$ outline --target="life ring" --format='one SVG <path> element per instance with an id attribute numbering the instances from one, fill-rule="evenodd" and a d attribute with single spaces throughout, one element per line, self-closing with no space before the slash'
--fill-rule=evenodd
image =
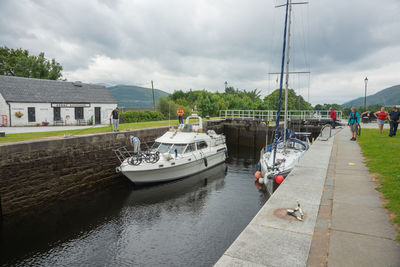
<path id="1" fill-rule="evenodd" d="M 205 167 L 208 167 L 208 163 L 207 158 L 203 158 Z"/>

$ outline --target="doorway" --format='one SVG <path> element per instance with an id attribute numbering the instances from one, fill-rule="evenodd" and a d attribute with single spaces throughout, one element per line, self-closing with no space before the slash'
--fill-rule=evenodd
<path id="1" fill-rule="evenodd" d="M 53 107 L 53 112 L 54 116 L 53 117 L 54 121 L 60 121 L 61 119 L 61 114 L 60 107 Z"/>
<path id="2" fill-rule="evenodd" d="M 101 107 L 95 107 L 95 124 L 101 124 Z"/>

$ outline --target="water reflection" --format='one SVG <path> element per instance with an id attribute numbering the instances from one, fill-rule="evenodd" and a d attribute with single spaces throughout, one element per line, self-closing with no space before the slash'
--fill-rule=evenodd
<path id="1" fill-rule="evenodd" d="M 265 186 L 255 186 L 253 176 L 257 160 L 255 151 L 236 149 L 230 155 L 227 164 L 222 164 L 203 173 L 179 181 L 147 187 L 136 187 L 126 181 L 103 192 L 94 193 L 81 197 L 58 203 L 44 212 L 11 221 L 6 221 L 1 229 L 0 246 L 0 265 L 15 265 L 20 266 L 31 265 L 62 266 L 73 265 L 130 266 L 135 265 L 158 266 L 162 265 L 207 266 L 213 265 L 254 216 L 270 195 Z"/>

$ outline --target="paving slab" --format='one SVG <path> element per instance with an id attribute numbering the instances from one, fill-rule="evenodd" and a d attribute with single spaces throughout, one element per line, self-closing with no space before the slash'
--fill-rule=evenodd
<path id="1" fill-rule="evenodd" d="M 238 242 L 234 242 L 225 254 L 226 255 L 246 261 L 265 266 L 304 266 L 307 260 L 309 248 L 311 244 L 311 235 L 309 235 L 261 226 L 254 225 L 250 224 L 238 238 Z M 216 266 L 220 266 L 218 261 Z"/>
<path id="2" fill-rule="evenodd" d="M 394 227 L 389 223 L 389 219 L 384 209 L 380 207 L 374 207 L 362 205 L 355 205 L 347 203 L 336 202 L 334 198 L 333 204 L 332 219 L 332 229 L 356 233 L 393 239 L 396 237 Z"/>
<path id="3" fill-rule="evenodd" d="M 292 184 L 286 183 L 284 189 L 275 191 L 276 196 L 267 201 L 270 201 L 269 205 L 270 205 L 276 202 L 279 203 L 282 201 L 289 201 L 294 204 L 290 205 L 296 204 L 296 200 L 300 200 L 299 201 L 301 205 L 306 205 L 310 204 L 319 205 L 323 189 L 323 185 L 321 184 L 314 183 L 312 187 L 304 185 L 298 184 Z"/>
<path id="4" fill-rule="evenodd" d="M 372 267 L 393 266 L 400 267 L 400 245 L 396 241 L 365 235 L 356 234 L 338 231 L 333 230 L 331 234 L 328 262 L 328 267 L 349 266 L 367 266 Z"/>
<path id="5" fill-rule="evenodd" d="M 223 255 L 219 260 L 218 262 L 218 266 L 225 267 L 241 267 L 248 266 L 261 267 L 265 265 L 263 265 L 254 263 L 254 262 L 245 261 L 241 259 L 235 258 L 227 255 Z"/>

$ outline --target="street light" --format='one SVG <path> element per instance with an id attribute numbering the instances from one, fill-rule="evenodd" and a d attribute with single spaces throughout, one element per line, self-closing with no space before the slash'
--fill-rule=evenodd
<path id="1" fill-rule="evenodd" d="M 366 112 L 366 101 L 367 87 L 368 79 L 367 76 L 364 80 L 365 84 L 365 93 L 364 104 L 364 108 Z"/>

